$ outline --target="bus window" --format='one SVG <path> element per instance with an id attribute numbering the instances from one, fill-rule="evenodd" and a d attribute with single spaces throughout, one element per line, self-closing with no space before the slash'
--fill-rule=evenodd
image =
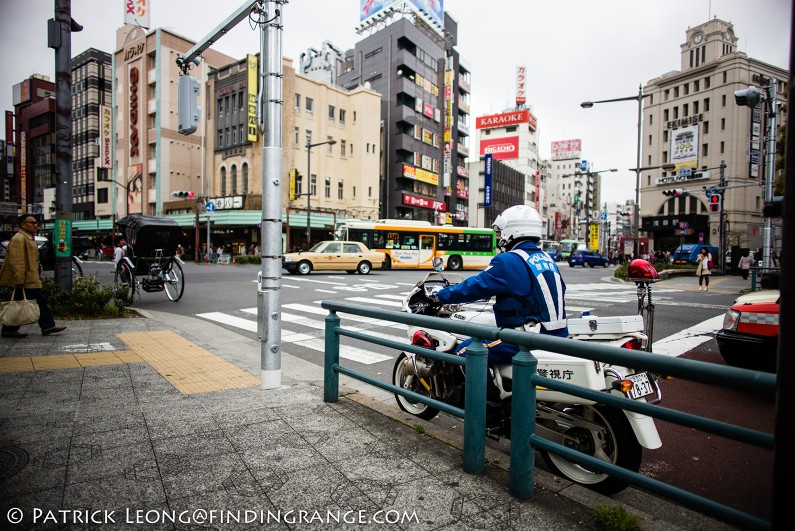
<path id="1" fill-rule="evenodd" d="M 406 234 L 404 233 L 401 238 L 400 247 L 402 249 L 411 249 L 415 250 L 418 249 L 417 242 L 417 234 Z"/>

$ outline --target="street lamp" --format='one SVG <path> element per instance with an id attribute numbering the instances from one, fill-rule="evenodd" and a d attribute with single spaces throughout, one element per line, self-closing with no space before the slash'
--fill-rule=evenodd
<path id="1" fill-rule="evenodd" d="M 592 108 L 593 104 L 636 100 L 638 104 L 637 141 L 636 166 L 636 181 L 635 198 L 633 227 L 634 243 L 634 251 L 635 257 L 639 256 L 639 208 L 641 177 L 641 156 L 643 101 L 644 96 L 642 83 L 640 84 L 637 96 L 633 96 L 595 101 L 586 101 L 581 103 L 581 108 Z"/>
<path id="2" fill-rule="evenodd" d="M 132 181 L 126 184 L 126 185 L 112 178 L 108 177 L 103 177 L 105 178 L 97 179 L 101 182 L 112 182 L 119 186 L 123 187 L 125 190 L 125 216 L 129 214 L 129 188 L 132 183 Z"/>
<path id="3" fill-rule="evenodd" d="M 336 140 L 330 139 L 326 141 L 312 144 L 307 138 L 306 150 L 307 148 L 307 189 L 305 194 L 307 197 L 307 225 L 306 229 L 307 249 L 311 248 L 310 216 L 311 200 L 311 172 L 310 168 L 311 160 L 310 156 L 311 154 L 311 148 L 327 144 L 332 145 L 336 144 Z"/>

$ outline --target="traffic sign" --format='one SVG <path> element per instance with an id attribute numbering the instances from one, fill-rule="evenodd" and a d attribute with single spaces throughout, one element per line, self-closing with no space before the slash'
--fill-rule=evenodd
<path id="1" fill-rule="evenodd" d="M 607 219 L 607 212 L 602 211 L 600 214 L 600 218 L 602 221 L 606 221 Z"/>
<path id="2" fill-rule="evenodd" d="M 207 202 L 205 205 L 205 208 L 207 212 L 214 212 L 216 209 L 216 207 L 215 203 L 211 202 Z"/>

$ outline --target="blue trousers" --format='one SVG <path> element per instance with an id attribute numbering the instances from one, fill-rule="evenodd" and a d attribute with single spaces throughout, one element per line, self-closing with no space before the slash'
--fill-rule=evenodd
<path id="1" fill-rule="evenodd" d="M 38 324 L 42 331 L 49 329 L 55 326 L 55 321 L 48 307 L 46 299 L 41 288 L 24 288 L 25 296 L 29 299 L 37 301 L 40 311 L 40 316 Z M 10 333 L 17 332 L 21 326 L 8 326 L 2 325 L 2 333 Z M 14 289 L 14 300 L 23 300 L 23 292 L 19 289 Z"/>

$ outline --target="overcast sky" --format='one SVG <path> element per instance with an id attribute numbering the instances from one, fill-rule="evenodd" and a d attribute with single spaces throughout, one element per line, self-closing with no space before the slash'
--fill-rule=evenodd
<path id="1" fill-rule="evenodd" d="M 458 48 L 472 71 L 471 93 L 472 131 L 475 116 L 500 112 L 515 104 L 515 66 L 528 66 L 527 103 L 538 120 L 541 157 L 549 158 L 551 141 L 582 138 L 583 158 L 592 161 L 594 170 L 618 168 L 603 179 L 603 199 L 610 202 L 634 198 L 634 173 L 627 169 L 635 166 L 637 134 L 637 104 L 633 101 L 603 104 L 588 110 L 579 108 L 582 101 L 636 96 L 639 84 L 680 67 L 680 49 L 687 29 L 715 17 L 734 23 L 739 49 L 749 56 L 782 68 L 788 68 L 792 0 L 491 0 L 444 0 L 444 7 L 459 23 Z M 47 48 L 46 20 L 53 17 L 55 0 L 0 0 L 0 69 L 4 74 L 0 87 L 0 110 L 12 110 L 11 87 L 36 72 L 54 78 L 54 51 Z M 355 46 L 360 0 L 289 0 L 283 11 L 285 55 L 297 60 L 308 47 L 318 48 L 327 39 L 342 51 Z M 203 38 L 244 2 L 240 0 L 150 0 L 152 28 L 164 27 L 195 41 Z M 123 24 L 124 0 L 72 0 L 72 17 L 85 28 L 72 36 L 72 56 L 92 47 L 111 53 L 115 46 L 115 30 Z M 244 22 L 214 45 L 218 50 L 238 59 L 259 51 L 259 36 Z M 474 133 L 469 150 L 477 154 Z"/>

